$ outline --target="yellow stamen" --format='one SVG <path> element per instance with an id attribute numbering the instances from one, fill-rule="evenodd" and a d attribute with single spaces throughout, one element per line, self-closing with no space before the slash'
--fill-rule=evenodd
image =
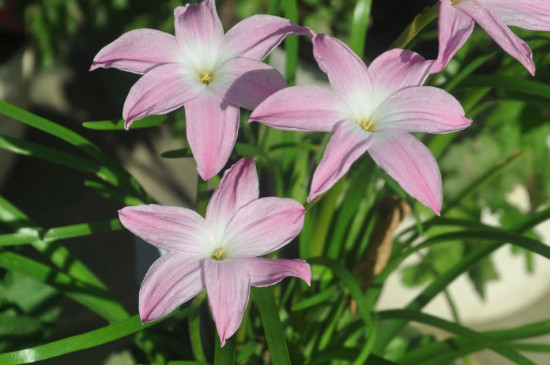
<path id="1" fill-rule="evenodd" d="M 452 5 L 457 5 L 459 1 L 460 0 L 451 0 Z"/>
<path id="2" fill-rule="evenodd" d="M 201 73 L 200 76 L 200 82 L 208 86 L 211 82 L 212 80 L 212 76 L 210 74 L 206 73 Z"/>
<path id="3" fill-rule="evenodd" d="M 213 257 L 211 257 L 215 260 L 220 261 L 224 258 L 222 258 L 222 254 L 223 254 L 225 250 L 226 252 L 226 248 L 222 248 L 222 249 L 214 253 Z"/>
<path id="4" fill-rule="evenodd" d="M 361 128 L 369 132 L 374 132 L 374 126 L 372 120 L 368 119 L 365 119 L 361 124 Z"/>

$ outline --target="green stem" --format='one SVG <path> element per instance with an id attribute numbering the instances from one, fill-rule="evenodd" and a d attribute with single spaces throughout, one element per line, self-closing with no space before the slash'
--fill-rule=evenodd
<path id="1" fill-rule="evenodd" d="M 357 0 L 354 10 L 353 14 L 353 18 L 351 31 L 350 44 L 351 49 L 361 58 L 363 57 L 364 50 L 372 5 L 372 0 Z"/>
<path id="2" fill-rule="evenodd" d="M 225 344 L 222 348 L 219 338 L 216 334 L 215 339 L 215 346 L 214 365 L 230 365 L 234 364 L 235 358 L 235 335 L 226 340 Z"/>
<path id="3" fill-rule="evenodd" d="M 200 329 L 201 325 L 200 316 L 200 308 L 203 301 L 207 293 L 203 292 L 193 299 L 190 305 L 189 310 L 189 332 L 192 352 L 196 360 L 203 362 L 206 362 L 206 357 L 204 353 L 201 338 Z"/>
<path id="4" fill-rule="evenodd" d="M 439 1 L 438 3 L 429 8 L 425 8 L 421 13 L 417 14 L 413 20 L 390 46 L 390 49 L 395 48 L 405 48 L 419 32 L 436 18 L 437 18 L 439 11 Z"/>
<path id="5" fill-rule="evenodd" d="M 294 36 L 295 37 L 287 37 L 284 42 L 285 46 L 286 56 L 286 68 L 285 75 L 288 86 L 291 86 L 295 84 L 296 71 L 298 64 L 298 60 L 299 38 Z M 298 6 L 296 0 L 284 0 L 284 17 L 298 24 Z"/>

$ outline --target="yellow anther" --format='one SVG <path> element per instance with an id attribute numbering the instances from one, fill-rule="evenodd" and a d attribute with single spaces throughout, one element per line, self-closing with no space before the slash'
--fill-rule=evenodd
<path id="1" fill-rule="evenodd" d="M 226 252 L 226 248 L 222 248 L 222 249 L 214 253 L 213 257 L 211 257 L 215 260 L 220 261 L 224 258 L 222 258 L 222 254 L 223 254 L 225 250 Z"/>
<path id="2" fill-rule="evenodd" d="M 374 126 L 372 120 L 368 119 L 366 119 L 360 124 L 361 128 L 369 132 L 373 132 L 374 130 Z"/>
<path id="3" fill-rule="evenodd" d="M 212 79 L 211 75 L 207 73 L 201 73 L 200 76 L 200 82 L 208 86 L 211 83 Z"/>
<path id="4" fill-rule="evenodd" d="M 457 5 L 459 1 L 460 0 L 451 0 L 452 5 Z"/>

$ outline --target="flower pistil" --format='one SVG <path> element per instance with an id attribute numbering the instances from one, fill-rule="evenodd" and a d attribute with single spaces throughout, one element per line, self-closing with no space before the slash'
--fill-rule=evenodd
<path id="1" fill-rule="evenodd" d="M 223 254 L 226 250 L 226 247 L 225 247 L 221 249 L 216 251 L 212 257 L 212 259 L 216 260 L 217 261 L 222 261 L 224 259 Z"/>
<path id="2" fill-rule="evenodd" d="M 366 118 L 360 123 L 360 127 L 366 131 L 371 133 L 374 132 L 374 126 L 373 122 L 370 118 Z"/>
<path id="3" fill-rule="evenodd" d="M 200 82 L 207 86 L 213 81 L 212 75 L 204 72 L 200 74 L 199 77 Z"/>

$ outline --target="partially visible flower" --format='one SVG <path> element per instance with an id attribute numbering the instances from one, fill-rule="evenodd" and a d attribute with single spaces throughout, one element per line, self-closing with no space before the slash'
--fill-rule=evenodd
<path id="1" fill-rule="evenodd" d="M 433 73 L 441 71 L 468 39 L 474 28 L 474 22 L 480 26 L 509 54 L 523 64 L 533 76 L 535 72 L 535 65 L 532 59 L 532 52 L 528 45 L 510 30 L 506 25 L 515 26 L 531 30 L 550 31 L 550 0 L 440 0 L 440 5 L 438 29 L 439 47 L 438 57 L 431 71 Z"/>
<path id="2" fill-rule="evenodd" d="M 222 345 L 239 327 L 248 302 L 250 286 L 262 287 L 275 284 L 288 276 L 296 276 L 310 284 L 311 272 L 309 265 L 304 260 L 270 259 L 258 257 L 279 249 L 291 241 L 302 229 L 305 211 L 302 205 L 291 199 L 275 198 L 259 198 L 258 178 L 253 159 L 241 159 L 224 174 L 208 205 L 205 219 L 193 211 L 185 208 L 154 205 L 146 205 L 122 208 L 119 212 L 120 221 L 130 231 L 156 247 L 169 251 L 153 264 L 143 280 L 139 294 L 139 311 L 142 322 L 149 322 L 165 316 L 206 288 L 210 307 Z"/>
<path id="3" fill-rule="evenodd" d="M 286 86 L 284 78 L 273 68 L 261 62 L 287 35 L 308 35 L 312 32 L 307 28 L 301 27 L 284 18 L 266 15 L 255 15 L 240 22 L 225 34 L 215 8 L 215 0 L 205 0 L 198 5 L 188 4 L 175 9 L 175 36 L 152 29 L 137 29 L 124 34 L 101 50 L 94 59 L 91 69 L 112 67 L 143 75 L 131 89 L 124 104 L 123 113 L 126 130 L 134 120 L 154 114 L 164 114 L 185 106 L 187 138 L 196 161 L 199 174 L 206 180 L 217 174 L 226 163 L 236 142 L 241 107 L 251 110 L 272 93 Z"/>
<path id="4" fill-rule="evenodd" d="M 281 129 L 308 131 L 333 131 L 332 136 L 327 146 L 323 157 L 314 174 L 308 201 L 327 191 L 347 172 L 353 162 L 367 151 L 378 165 L 400 184 L 403 189 L 439 215 L 442 202 L 441 178 L 437 163 L 430 151 L 408 132 L 445 133 L 461 130 L 471 124 L 471 120 L 465 118 L 463 109 L 455 98 L 443 90 L 433 87 L 421 86 L 428 75 L 433 61 L 427 61 L 415 52 L 397 49 L 386 52 L 374 60 L 368 69 L 349 47 L 337 39 L 324 35 L 318 35 L 313 38 L 314 55 L 320 68 L 325 72 L 334 91 L 312 86 L 297 86 L 284 89 L 270 96 L 253 111 L 250 119 Z"/>

